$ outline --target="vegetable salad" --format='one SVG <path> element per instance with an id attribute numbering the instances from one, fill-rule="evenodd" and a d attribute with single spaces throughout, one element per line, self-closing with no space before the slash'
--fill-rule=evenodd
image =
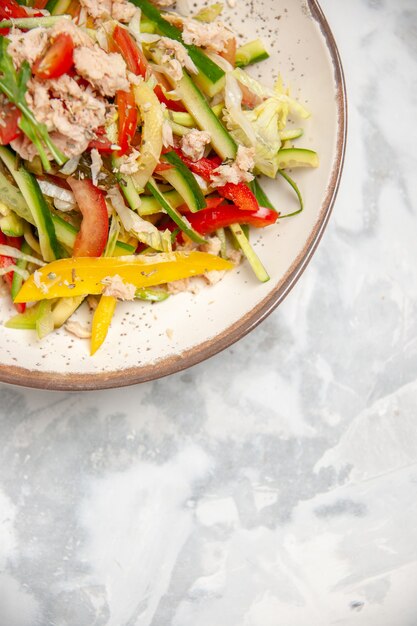
<path id="1" fill-rule="evenodd" d="M 0 11 L 0 273 L 18 312 L 6 324 L 9 328 L 35 330 L 40 339 L 61 326 L 81 337 L 91 336 L 91 354 L 95 353 L 105 340 L 118 300 L 163 301 L 172 294 L 191 288 L 196 275 L 213 285 L 245 257 L 258 281 L 268 281 L 269 275 L 250 243 L 250 228 L 267 228 L 284 217 L 271 204 L 258 181 L 261 174 L 276 179 L 278 184 L 291 186 L 303 208 L 301 192 L 286 170 L 295 167 L 318 167 L 317 153 L 293 145 L 303 135 L 302 122 L 310 113 L 292 97 L 279 76 L 273 86 L 262 86 L 244 68 L 268 58 L 268 52 L 260 39 L 239 46 L 235 33 L 221 21 L 222 4 L 216 3 L 188 16 L 172 12 L 169 0 L 26 0 L 2 0 Z M 92 311 L 91 332 L 69 319 L 85 299 Z"/>

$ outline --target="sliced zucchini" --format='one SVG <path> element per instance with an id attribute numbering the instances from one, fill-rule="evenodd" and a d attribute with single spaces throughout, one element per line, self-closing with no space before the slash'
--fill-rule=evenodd
<path id="1" fill-rule="evenodd" d="M 162 160 L 167 162 L 173 166 L 171 169 L 161 171 L 161 175 L 182 197 L 185 203 L 189 208 L 191 212 L 196 212 L 206 207 L 206 202 L 203 194 L 194 176 L 175 152 L 171 151 L 163 155 Z"/>
<path id="2" fill-rule="evenodd" d="M 265 268 L 246 237 L 240 225 L 238 224 L 234 224 L 229 227 L 235 239 L 251 266 L 257 278 L 262 282 L 267 282 L 270 278 Z"/>
<path id="3" fill-rule="evenodd" d="M 265 48 L 263 43 L 260 39 L 256 39 L 241 46 L 237 48 L 236 55 L 236 67 L 243 67 L 269 58 L 269 54 Z"/>
<path id="4" fill-rule="evenodd" d="M 285 149 L 281 149 L 278 153 L 279 158 L 278 165 L 279 170 L 298 167 L 313 167 L 315 168 L 319 166 L 319 158 L 317 153 L 311 150 L 298 148 L 289 148 Z"/>
<path id="5" fill-rule="evenodd" d="M 38 231 L 40 245 L 43 257 L 45 261 L 52 261 L 59 257 L 59 252 L 58 243 L 50 211 L 37 182 L 36 178 L 21 166 L 16 167 L 16 162 L 14 153 L 3 145 L 0 149 L 0 157 L 12 175 L 22 194 L 30 211 Z"/>
<path id="6" fill-rule="evenodd" d="M 197 243 L 205 243 L 205 239 L 193 229 L 187 219 L 183 216 L 166 200 L 164 196 L 159 190 L 155 181 L 151 177 L 151 181 L 146 186 L 147 190 L 151 193 L 160 204 L 164 210 L 184 233 L 193 241 Z"/>

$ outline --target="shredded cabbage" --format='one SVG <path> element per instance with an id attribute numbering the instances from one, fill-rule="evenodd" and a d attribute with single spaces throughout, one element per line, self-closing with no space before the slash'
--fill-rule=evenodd
<path id="1" fill-rule="evenodd" d="M 118 189 L 114 187 L 108 191 L 108 197 L 118 216 L 125 231 L 136 237 L 140 241 L 157 250 L 165 252 L 172 252 L 171 235 L 168 229 L 161 233 L 153 224 L 142 218 L 136 213 L 126 206 L 122 196 Z"/>

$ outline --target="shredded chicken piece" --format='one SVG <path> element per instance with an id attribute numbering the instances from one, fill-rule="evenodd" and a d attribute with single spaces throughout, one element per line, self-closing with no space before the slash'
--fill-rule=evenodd
<path id="1" fill-rule="evenodd" d="M 101 282 L 105 287 L 102 293 L 106 296 L 111 296 L 124 301 L 129 301 L 134 300 L 136 291 L 136 286 L 130 283 L 125 283 L 120 276 L 116 274 L 117 275 L 105 277 Z"/>
<path id="2" fill-rule="evenodd" d="M 48 30 L 41 28 L 36 28 L 23 32 L 16 28 L 11 30 L 8 36 L 9 43 L 7 52 L 11 55 L 15 69 L 19 69 L 24 61 L 28 61 L 31 66 L 45 51 L 48 45 Z"/>
<path id="3" fill-rule="evenodd" d="M 80 5 L 85 8 L 88 14 L 95 18 L 107 18 L 111 16 L 112 8 L 112 0 L 80 0 Z"/>
<path id="4" fill-rule="evenodd" d="M 206 243 L 199 246 L 199 250 L 213 255 L 218 256 L 220 252 L 221 248 L 221 242 L 219 238 L 220 237 L 215 236 L 208 238 L 208 239 Z"/>
<path id="5" fill-rule="evenodd" d="M 105 123 L 106 115 L 106 106 L 103 100 L 94 96 L 89 89 L 82 88 L 74 79 L 66 74 L 56 79 L 43 81 L 33 78 L 29 80 L 26 98 L 28 105 L 33 112 L 38 122 L 46 124 L 52 140 L 68 157 L 77 156 L 86 150 L 90 141 L 94 136 L 94 130 Z M 36 148 L 24 135 L 10 143 L 12 148 L 16 150 L 22 158 L 31 159 L 37 154 Z"/>
<path id="6" fill-rule="evenodd" d="M 76 26 L 73 21 L 65 18 L 63 18 L 57 22 L 53 25 L 49 31 L 49 34 L 52 39 L 61 33 L 65 33 L 70 35 L 75 47 L 84 46 L 89 47 L 93 47 L 93 41 L 88 34 L 81 29 Z"/>
<path id="7" fill-rule="evenodd" d="M 169 293 L 174 295 L 183 292 L 190 292 L 196 295 L 200 290 L 200 286 L 195 278 L 185 278 L 181 279 L 167 283 L 167 288 Z"/>
<path id="8" fill-rule="evenodd" d="M 137 7 L 127 0 L 113 0 L 112 5 L 112 15 L 113 19 L 117 20 L 124 23 L 128 23 L 132 19 L 136 12 Z"/>
<path id="9" fill-rule="evenodd" d="M 107 53 L 97 45 L 92 48 L 82 46 L 74 50 L 74 62 L 77 72 L 102 94 L 108 96 L 114 96 L 118 90 L 129 91 L 129 82 L 127 78 L 127 69 L 126 64 L 122 56 L 118 53 Z"/>
<path id="10" fill-rule="evenodd" d="M 193 129 L 183 137 L 181 141 L 181 148 L 183 153 L 187 156 L 193 161 L 197 161 L 203 157 L 205 148 L 211 141 L 211 135 L 206 131 L 202 131 L 195 129 Z"/>
<path id="11" fill-rule="evenodd" d="M 69 320 L 64 326 L 65 330 L 70 333 L 77 337 L 77 338 L 86 339 L 91 337 L 91 331 L 89 327 L 77 321 Z"/>
<path id="12" fill-rule="evenodd" d="M 162 50 L 164 53 L 161 60 L 162 65 L 166 66 L 174 80 L 179 81 L 182 76 L 182 67 L 193 73 L 197 73 L 197 69 L 194 63 L 189 56 L 187 51 L 181 42 L 165 37 L 161 37 L 156 44 L 158 48 Z"/>
<path id="13" fill-rule="evenodd" d="M 203 274 L 203 276 L 206 281 L 208 285 L 212 285 L 216 284 L 221 281 L 224 277 L 227 271 L 223 270 L 212 270 Z"/>
<path id="14" fill-rule="evenodd" d="M 230 163 L 221 165 L 214 170 L 211 178 L 212 186 L 217 187 L 222 186 L 228 183 L 232 183 L 237 184 L 241 182 L 248 182 L 253 180 L 254 176 L 249 170 L 253 169 L 254 165 L 255 148 L 249 148 L 239 145 L 236 160 Z"/>
<path id="15" fill-rule="evenodd" d="M 98 150 L 94 148 L 91 151 L 91 162 L 92 160 L 91 166 L 92 182 L 96 187 L 98 183 L 98 177 L 101 169 L 103 165 L 103 162 L 100 154 Z"/>
<path id="16" fill-rule="evenodd" d="M 162 139 L 164 147 L 167 148 L 174 145 L 174 140 L 172 128 L 167 120 L 164 120 L 162 126 Z"/>
<path id="17" fill-rule="evenodd" d="M 236 36 L 220 21 L 208 23 L 202 23 L 187 17 L 183 22 L 183 29 L 182 36 L 184 43 L 191 45 L 191 44 L 211 50 L 218 53 L 226 50 L 228 41 Z"/>
<path id="18" fill-rule="evenodd" d="M 138 171 L 139 167 L 138 160 L 140 153 L 139 151 L 133 148 L 129 155 L 125 155 L 119 158 L 119 164 L 117 170 L 122 174 L 128 175 L 133 174 Z"/>
<path id="19" fill-rule="evenodd" d="M 242 253 L 240 250 L 230 249 L 227 254 L 228 259 L 235 265 L 239 265 L 241 263 L 242 257 Z"/>

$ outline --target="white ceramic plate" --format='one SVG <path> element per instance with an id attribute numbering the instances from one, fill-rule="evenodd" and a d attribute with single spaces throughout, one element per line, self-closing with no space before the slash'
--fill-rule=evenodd
<path id="1" fill-rule="evenodd" d="M 237 32 L 246 40 L 262 37 L 270 50 L 272 57 L 251 69 L 253 75 L 271 86 L 279 71 L 291 86 L 292 93 L 307 105 L 313 116 L 305 125 L 305 134 L 298 144 L 316 150 L 320 156 L 320 168 L 316 170 L 300 170 L 293 173 L 305 198 L 305 212 L 264 230 L 252 240 L 271 277 L 269 283 L 259 284 L 245 263 L 215 286 L 202 289 L 198 295 L 182 293 L 160 304 L 136 303 L 119 304 L 106 342 L 94 357 L 89 357 L 89 340 L 80 340 L 61 330 L 50 335 L 40 343 L 31 332 L 8 330 L 2 324 L 14 312 L 5 300 L 1 300 L 0 321 L 0 381 L 40 388 L 77 390 L 116 387 L 157 378 L 190 366 L 222 350 L 251 330 L 279 304 L 294 284 L 309 261 L 327 222 L 335 198 L 342 167 L 346 129 L 346 100 L 341 65 L 334 40 L 316 0 L 238 0 L 235 8 L 226 8 L 225 12 Z M 283 180 L 265 182 L 265 189 L 277 208 L 285 213 L 296 206 Z M 81 318 L 87 312 L 80 311 Z"/>

